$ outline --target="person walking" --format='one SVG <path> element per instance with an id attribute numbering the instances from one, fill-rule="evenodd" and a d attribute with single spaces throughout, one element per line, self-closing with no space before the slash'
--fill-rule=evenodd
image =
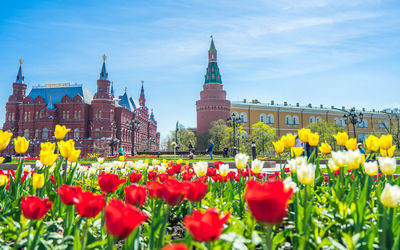
<path id="1" fill-rule="evenodd" d="M 213 151 L 214 145 L 212 141 L 213 140 L 210 140 L 208 145 L 208 149 L 207 151 L 210 155 L 210 159 L 213 160 Z"/>
<path id="2" fill-rule="evenodd" d="M 121 145 L 117 151 L 118 155 L 120 156 L 124 156 L 125 154 L 125 152 L 123 148 L 122 147 Z"/>
<path id="3" fill-rule="evenodd" d="M 189 144 L 188 149 L 189 147 L 189 159 L 193 159 L 195 150 L 194 151 L 194 147 L 192 141 L 190 141 Z"/>

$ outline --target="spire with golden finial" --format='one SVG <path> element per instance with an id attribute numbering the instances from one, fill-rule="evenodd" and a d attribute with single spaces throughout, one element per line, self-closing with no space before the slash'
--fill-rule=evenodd
<path id="1" fill-rule="evenodd" d="M 107 57 L 104 53 L 102 57 L 103 58 L 103 62 L 105 62 L 107 58 Z"/>
<path id="2" fill-rule="evenodd" d="M 20 64 L 16 79 L 16 83 L 22 83 L 20 84 L 24 83 L 24 78 L 22 72 L 22 68 L 23 60 L 21 59 L 19 59 L 19 64 Z"/>
<path id="3" fill-rule="evenodd" d="M 108 74 L 106 70 L 105 62 L 107 58 L 105 54 L 101 57 L 103 58 L 103 62 L 102 69 L 101 71 L 99 80 L 108 80 Z"/>

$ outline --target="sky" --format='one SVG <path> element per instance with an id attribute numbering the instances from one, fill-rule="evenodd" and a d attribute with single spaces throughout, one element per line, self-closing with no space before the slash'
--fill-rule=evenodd
<path id="1" fill-rule="evenodd" d="M 289 104 L 338 106 L 377 109 L 400 107 L 400 5 L 399 1 L 361 0 L 256 0 L 250 1 L 217 0 L 102 1 L 98 0 L 72 1 L 65 0 L 33 1 L 3 0 L 0 10 L 0 81 L 3 88 L 0 92 L 0 123 L 5 123 L 5 106 L 18 70 L 20 57 L 24 60 L 23 69 L 28 94 L 31 87 L 48 83 L 81 83 L 94 94 L 102 63 L 102 55 L 106 54 L 109 79 L 113 81 L 116 95 L 122 95 L 126 86 L 128 94 L 138 99 L 140 92 L 140 83 L 143 79 L 148 108 L 153 108 L 162 139 L 173 129 L 177 121 L 185 127 L 196 127 L 196 111 L 195 104 L 203 85 L 207 65 L 210 34 L 214 36 L 221 76 L 228 99 L 233 101 L 257 99 L 262 102 L 282 103 L 286 100 Z"/>

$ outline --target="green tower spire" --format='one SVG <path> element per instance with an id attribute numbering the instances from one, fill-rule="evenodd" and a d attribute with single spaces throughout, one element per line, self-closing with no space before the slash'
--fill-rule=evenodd
<path id="1" fill-rule="evenodd" d="M 208 64 L 207 71 L 205 76 L 205 80 L 204 84 L 222 84 L 221 76 L 219 70 L 219 68 L 217 62 L 217 50 L 215 49 L 215 45 L 213 40 L 213 36 L 209 36 L 211 37 L 211 41 L 210 48 L 208 52 Z"/>

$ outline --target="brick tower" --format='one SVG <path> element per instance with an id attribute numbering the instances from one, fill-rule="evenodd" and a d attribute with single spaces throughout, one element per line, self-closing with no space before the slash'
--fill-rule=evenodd
<path id="1" fill-rule="evenodd" d="M 211 122 L 220 119 L 226 120 L 230 115 L 230 101 L 226 99 L 226 92 L 223 88 L 223 86 L 217 62 L 217 52 L 214 43 L 212 35 L 210 48 L 208 52 L 208 65 L 204 83 L 203 89 L 200 93 L 200 100 L 196 101 L 197 119 L 197 135 L 201 135 L 209 130 L 211 126 Z"/>

